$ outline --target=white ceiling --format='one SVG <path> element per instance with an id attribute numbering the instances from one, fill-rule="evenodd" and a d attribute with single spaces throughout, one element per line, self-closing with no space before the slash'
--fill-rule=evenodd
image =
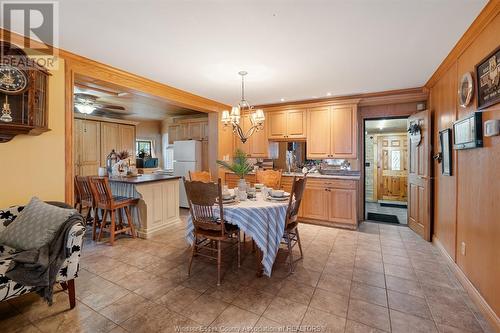
<path id="1" fill-rule="evenodd" d="M 84 56 L 217 101 L 233 104 L 239 100 L 240 88 L 238 70 L 248 70 L 247 97 L 252 104 L 279 102 L 282 97 L 288 101 L 320 97 L 380 91 L 421 86 L 426 82 L 484 6 L 488 0 L 339 0 L 323 1 L 313 0 L 279 1 L 273 0 L 177 1 L 145 0 L 141 1 L 121 0 L 65 0 L 59 2 L 60 22 L 60 47 Z"/>

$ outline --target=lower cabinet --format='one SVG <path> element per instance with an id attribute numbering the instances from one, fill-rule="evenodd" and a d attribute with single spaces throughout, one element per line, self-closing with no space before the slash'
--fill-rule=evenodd
<path id="1" fill-rule="evenodd" d="M 357 181 L 353 180 L 348 180 L 324 178 L 308 178 L 301 206 L 301 217 L 303 221 L 325 225 L 337 226 L 341 226 L 354 229 L 357 228 Z"/>

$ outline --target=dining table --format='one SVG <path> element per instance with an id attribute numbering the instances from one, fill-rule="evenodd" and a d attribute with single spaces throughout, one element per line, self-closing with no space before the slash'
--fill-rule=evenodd
<path id="1" fill-rule="evenodd" d="M 223 210 L 224 220 L 228 223 L 238 226 L 241 231 L 252 238 L 260 251 L 263 274 L 270 277 L 272 272 L 272 268 L 284 233 L 285 221 L 289 200 L 278 201 L 266 198 L 259 191 L 254 199 L 248 199 L 226 204 L 223 203 Z M 186 240 L 191 246 L 194 241 L 194 227 L 191 216 L 189 216 L 186 228 Z M 214 205 L 214 213 L 219 216 L 219 205 Z"/>

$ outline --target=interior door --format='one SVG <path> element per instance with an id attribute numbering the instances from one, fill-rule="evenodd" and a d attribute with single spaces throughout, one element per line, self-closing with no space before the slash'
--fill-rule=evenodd
<path id="1" fill-rule="evenodd" d="M 377 183 L 378 188 L 376 192 L 379 200 L 407 201 L 407 186 L 408 168 L 407 164 L 408 157 L 407 148 L 408 138 L 406 134 L 394 134 L 392 135 L 379 135 L 377 139 L 378 156 L 377 175 Z"/>
<path id="2" fill-rule="evenodd" d="M 417 113 L 408 118 L 408 125 L 418 124 L 420 127 L 421 136 L 419 141 L 415 135 L 412 136 L 408 135 L 409 141 L 409 155 L 408 194 L 408 223 L 409 227 L 426 240 L 431 242 L 431 176 L 430 172 L 431 146 L 431 121 L 429 111 L 425 110 Z"/>

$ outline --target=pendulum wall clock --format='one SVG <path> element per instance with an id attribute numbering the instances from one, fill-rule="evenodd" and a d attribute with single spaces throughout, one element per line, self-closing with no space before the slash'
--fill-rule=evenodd
<path id="1" fill-rule="evenodd" d="M 0 41 L 0 124 L 0 143 L 9 141 L 16 135 L 21 134 L 38 135 L 48 130 L 47 97 L 47 89 L 49 72 L 27 56 L 25 52 L 19 48 L 7 42 Z"/>

